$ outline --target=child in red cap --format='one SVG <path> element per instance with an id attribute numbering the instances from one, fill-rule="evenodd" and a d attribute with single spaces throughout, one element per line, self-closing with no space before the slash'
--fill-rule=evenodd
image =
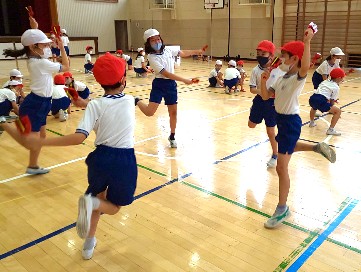
<path id="1" fill-rule="evenodd" d="M 266 127 L 266 131 L 271 145 L 272 151 L 271 158 L 267 162 L 267 167 L 274 168 L 277 163 L 277 156 L 278 152 L 277 147 L 277 143 L 275 137 L 276 115 L 274 107 L 274 96 L 270 96 L 268 100 L 263 100 L 261 96 L 261 76 L 264 71 L 268 70 L 274 57 L 275 49 L 275 45 L 271 41 L 263 40 L 257 45 L 257 57 L 258 65 L 253 68 L 250 78 L 250 92 L 257 95 L 253 99 L 248 122 L 248 128 L 254 128 L 264 120 Z M 273 69 L 267 83 L 267 88 L 281 76 L 286 74 L 279 69 Z"/>
<path id="2" fill-rule="evenodd" d="M 89 135 L 93 129 L 96 134 L 95 144 L 96 149 L 88 155 L 86 162 L 88 169 L 88 181 L 89 185 L 84 195 L 79 198 L 78 216 L 76 227 L 78 235 L 85 240 L 82 252 L 83 259 L 91 259 L 97 242 L 95 236 L 98 222 L 101 214 L 115 215 L 122 206 L 128 205 L 133 202 L 138 172 L 134 150 L 135 102 L 133 96 L 123 94 L 123 80 L 126 65 L 125 61 L 107 53 L 98 58 L 94 65 L 93 73 L 96 80 L 104 90 L 104 95 L 89 102 L 79 97 L 74 103 L 83 106 L 87 104 L 83 117 L 75 133 L 61 137 L 53 138 L 38 142 L 41 146 L 64 146 L 81 144 Z"/>
<path id="3" fill-rule="evenodd" d="M 324 80 L 319 86 L 313 95 L 309 98 L 309 103 L 311 107 L 310 114 L 310 122 L 309 126 L 312 127 L 316 126 L 315 119 L 316 110 L 320 110 L 322 112 L 328 112 L 334 115 L 331 120 L 330 126 L 326 132 L 327 136 L 328 135 L 340 136 L 342 134 L 334 129 L 337 122 L 341 115 L 341 109 L 333 104 L 338 100 L 340 87 L 339 86 L 345 76 L 345 72 L 340 68 L 336 68 L 331 71 L 330 75 L 330 79 Z"/>
<path id="4" fill-rule="evenodd" d="M 68 97 L 65 91 L 65 78 L 62 74 L 58 74 L 54 76 L 54 82 L 52 98 L 51 113 L 55 118 L 60 118 L 58 119 L 62 122 L 68 120 L 68 115 L 67 110 L 70 105 L 71 101 Z"/>
<path id="5" fill-rule="evenodd" d="M 236 67 L 240 74 L 239 82 L 238 86 L 239 85 L 241 89 L 240 88 L 240 92 L 245 92 L 244 87 L 243 88 L 244 81 L 247 76 L 245 70 L 243 69 L 244 63 L 242 60 L 238 60 L 236 64 L 237 64 L 237 67 Z"/>
<path id="6" fill-rule="evenodd" d="M 91 60 L 91 56 L 93 48 L 92 46 L 87 46 L 86 49 L 86 53 L 84 59 L 84 66 L 85 72 L 86 74 L 91 73 L 92 73 L 92 70 L 94 65 Z"/>
<path id="7" fill-rule="evenodd" d="M 336 161 L 336 153 L 324 142 L 314 145 L 298 141 L 301 132 L 302 122 L 299 115 L 300 111 L 298 98 L 305 84 L 308 70 L 310 66 L 310 42 L 314 34 L 312 29 L 308 28 L 304 34 L 304 42 L 298 41 L 293 41 L 285 44 L 282 48 L 281 56 L 282 64 L 278 67 L 287 73 L 280 78 L 267 89 L 266 84 L 270 72 L 266 72 L 262 73 L 261 90 L 262 99 L 266 100 L 275 94 L 275 109 L 277 113 L 277 122 L 278 134 L 276 138 L 278 145 L 277 173 L 279 178 L 279 201 L 276 210 L 270 219 L 263 225 L 267 228 L 274 228 L 278 226 L 290 215 L 290 211 L 287 205 L 287 198 L 289 193 L 290 183 L 290 179 L 288 171 L 288 165 L 293 152 L 302 151 L 314 151 L 321 154 L 332 163 Z"/>

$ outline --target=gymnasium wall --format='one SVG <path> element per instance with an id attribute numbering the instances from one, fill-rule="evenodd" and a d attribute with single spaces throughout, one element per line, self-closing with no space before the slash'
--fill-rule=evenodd
<path id="1" fill-rule="evenodd" d="M 127 20 L 128 16 L 128 6 L 131 1 L 125 0 L 118 0 L 118 3 L 112 3 L 88 1 L 72 0 L 57 0 L 57 6 L 59 23 L 61 27 L 66 29 L 69 36 L 82 37 L 98 37 L 99 52 L 111 51 L 115 51 L 115 20 Z"/>
<path id="2" fill-rule="evenodd" d="M 214 9 L 212 12 L 212 27 L 211 24 L 211 16 L 210 12 L 204 9 L 204 0 L 177 0 L 175 11 L 165 10 L 149 10 L 149 0 L 134 0 L 129 1 L 130 7 L 130 27 L 132 35 L 132 44 L 135 49 L 144 43 L 142 38 L 144 30 L 153 27 L 159 30 L 165 43 L 180 45 L 184 49 L 190 49 L 199 48 L 205 44 L 212 45 L 212 52 L 208 49 L 207 54 L 212 54 L 214 56 L 223 56 L 227 54 L 228 48 L 228 8 L 220 9 Z M 238 0 L 231 0 L 231 9 L 230 56 L 235 56 L 239 54 L 243 58 L 255 58 L 255 49 L 259 41 L 266 39 L 272 40 L 272 10 L 270 6 L 262 5 L 238 5 Z M 275 24 L 273 30 L 273 41 L 280 46 L 282 26 L 282 1 L 276 1 L 275 6 Z"/>

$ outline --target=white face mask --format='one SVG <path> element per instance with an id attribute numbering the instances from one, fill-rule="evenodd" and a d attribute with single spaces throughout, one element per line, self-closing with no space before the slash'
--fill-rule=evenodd
<path id="1" fill-rule="evenodd" d="M 282 71 L 287 72 L 290 70 L 290 66 L 292 65 L 289 65 L 285 64 L 285 58 L 280 58 L 281 62 L 282 62 L 279 66 L 279 67 Z"/>
<path id="2" fill-rule="evenodd" d="M 93 52 L 94 51 L 89 51 L 89 54 L 92 54 Z"/>
<path id="3" fill-rule="evenodd" d="M 341 60 L 342 59 L 335 59 L 335 64 L 338 65 L 340 64 Z"/>
<path id="4" fill-rule="evenodd" d="M 144 56 L 145 56 L 145 52 L 142 52 L 141 55 Z"/>
<path id="5" fill-rule="evenodd" d="M 49 47 L 45 47 L 44 49 L 43 47 L 43 55 L 40 55 L 40 57 L 44 59 L 48 59 L 48 58 L 52 57 L 52 53 L 50 48 Z"/>

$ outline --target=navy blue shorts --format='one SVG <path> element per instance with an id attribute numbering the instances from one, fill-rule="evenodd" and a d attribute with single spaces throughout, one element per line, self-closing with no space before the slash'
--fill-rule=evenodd
<path id="1" fill-rule="evenodd" d="M 47 124 L 46 123 L 47 116 L 51 108 L 51 97 L 41 97 L 31 92 L 31 93 L 26 96 L 24 100 L 21 104 L 19 108 L 19 116 L 23 116 L 28 115 L 29 118 L 31 123 L 33 133 L 34 132 L 39 132 L 41 127 Z"/>
<path id="2" fill-rule="evenodd" d="M 65 51 L 68 57 L 69 55 L 70 51 L 69 53 L 69 47 L 68 46 L 64 46 Z"/>
<path id="3" fill-rule="evenodd" d="M 70 105 L 71 101 L 68 97 L 61 97 L 63 98 L 56 99 L 52 99 L 51 112 L 52 115 L 54 115 L 58 113 L 60 109 L 64 110 L 68 109 L 69 105 Z"/>
<path id="4" fill-rule="evenodd" d="M 264 118 L 266 126 L 267 127 L 275 127 L 276 125 L 276 116 L 277 114 L 275 110 L 274 103 L 274 98 L 271 98 L 267 100 L 263 100 L 261 96 L 257 94 L 253 100 L 252 108 L 251 106 L 249 120 L 254 123 L 256 124 L 260 124 Z"/>
<path id="5" fill-rule="evenodd" d="M 132 65 L 132 58 L 130 58 L 127 62 L 128 65 Z"/>
<path id="6" fill-rule="evenodd" d="M 60 49 L 58 48 L 53 48 L 52 46 L 51 50 L 53 55 L 56 55 L 57 57 L 60 56 Z"/>
<path id="7" fill-rule="evenodd" d="M 230 80 L 224 79 L 224 85 L 229 87 L 230 88 L 235 87 L 239 80 L 238 78 L 234 78 Z"/>
<path id="8" fill-rule="evenodd" d="M 332 105 L 329 102 L 326 97 L 320 94 L 314 94 L 310 97 L 309 101 L 309 105 L 315 110 L 319 110 L 322 112 L 327 112 L 331 109 Z"/>
<path id="9" fill-rule="evenodd" d="M 300 136 L 302 124 L 302 121 L 299 115 L 295 114 L 296 115 L 291 115 L 277 114 L 277 123 L 278 133 L 276 137 L 276 141 L 278 142 L 278 153 L 285 154 L 292 154 L 294 151 L 297 142 Z"/>
<path id="10" fill-rule="evenodd" d="M 90 91 L 88 87 L 86 87 L 83 91 L 79 91 L 77 92 L 79 96 L 83 99 L 87 99 L 89 97 L 90 93 Z"/>
<path id="11" fill-rule="evenodd" d="M 216 77 L 211 77 L 210 79 L 209 77 L 209 82 L 211 87 L 216 87 L 217 81 Z"/>
<path id="12" fill-rule="evenodd" d="M 312 82 L 315 90 L 316 89 L 317 89 L 322 81 L 324 81 L 323 77 L 322 76 L 322 75 L 315 71 L 313 74 L 312 78 Z"/>
<path id="13" fill-rule="evenodd" d="M 10 112 L 13 107 L 12 108 L 12 103 L 8 100 L 6 100 L 0 103 L 0 116 L 9 116 Z"/>
<path id="14" fill-rule="evenodd" d="M 134 71 L 139 74 L 142 74 L 148 72 L 143 68 L 134 68 Z"/>
<path id="15" fill-rule="evenodd" d="M 86 191 L 86 194 L 90 194 L 94 196 L 106 190 L 106 196 L 107 200 L 116 205 L 123 206 L 131 204 L 134 199 L 134 195 L 137 183 L 137 177 L 138 173 L 135 154 L 133 148 L 129 149 L 115 148 L 102 145 L 96 147 L 96 149 L 88 155 L 86 162 L 88 169 L 88 181 L 89 185 Z"/>
<path id="16" fill-rule="evenodd" d="M 165 105 L 172 105 L 177 104 L 177 84 L 175 80 L 156 78 L 155 78 L 152 83 L 152 88 L 149 101 L 155 103 L 160 104 L 162 100 L 163 97 L 165 101 Z"/>
<path id="17" fill-rule="evenodd" d="M 94 66 L 93 64 L 89 63 L 85 64 L 84 63 L 84 68 L 89 71 L 93 71 L 92 70 Z"/>

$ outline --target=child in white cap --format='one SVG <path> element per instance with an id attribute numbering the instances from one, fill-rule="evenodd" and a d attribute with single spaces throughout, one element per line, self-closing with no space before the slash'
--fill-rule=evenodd
<path id="1" fill-rule="evenodd" d="M 17 115 L 19 114 L 19 110 L 18 106 L 16 102 L 16 94 L 22 88 L 22 84 L 20 81 L 12 80 L 10 80 L 6 88 L 0 89 L 0 122 L 5 122 L 11 116 L 9 116 L 11 111 L 12 111 Z M 0 128 L 0 136 L 1 136 L 4 130 L 1 125 Z"/>
<path id="2" fill-rule="evenodd" d="M 239 92 L 238 86 L 240 77 L 240 73 L 236 68 L 236 63 L 234 60 L 230 60 L 228 63 L 228 69 L 227 67 L 224 73 L 224 80 L 225 92 L 226 94 L 230 94 L 233 89 L 234 91 L 235 92 Z"/>
<path id="3" fill-rule="evenodd" d="M 137 77 L 146 77 L 147 75 L 147 73 L 151 73 L 152 72 L 150 68 L 145 65 L 145 60 L 144 55 L 145 57 L 145 52 L 143 48 L 137 48 L 138 54 L 134 63 L 134 70 L 136 73 Z"/>
<path id="4" fill-rule="evenodd" d="M 340 68 L 340 63 L 343 55 L 344 56 L 345 55 L 343 51 L 338 47 L 335 47 L 330 50 L 330 54 L 321 64 L 315 71 L 313 74 L 312 79 L 313 85 L 315 90 L 317 89 L 320 83 L 327 79 L 331 71 L 336 68 Z"/>
<path id="5" fill-rule="evenodd" d="M 16 80 L 17 81 L 22 82 L 22 80 L 23 76 L 20 71 L 16 69 L 12 69 L 9 73 L 9 80 L 4 83 L 2 87 L 4 88 L 8 86 L 10 81 L 12 80 Z"/>
<path id="6" fill-rule="evenodd" d="M 68 59 L 64 58 L 62 64 L 50 61 L 49 59 L 52 55 L 50 47 L 51 41 L 40 29 L 28 29 L 21 35 L 21 42 L 24 48 L 19 50 L 8 49 L 4 50 L 4 56 L 17 57 L 25 55 L 28 57 L 27 64 L 31 81 L 30 88 L 31 92 L 25 98 L 19 109 L 19 117 L 28 116 L 32 129 L 28 137 L 35 138 L 46 138 L 46 119 L 51 107 L 51 103 L 53 80 L 52 73 L 64 71 L 69 71 L 69 66 Z M 40 147 L 33 146 L 30 151 L 29 163 L 25 173 L 32 174 L 46 174 L 50 170 L 39 167 L 38 163 L 38 159 L 40 152 Z M 14 139 L 20 143 L 24 141 L 23 137 L 14 126 L 6 124 L 4 128 Z M 65 56 L 65 50 L 61 39 L 56 40 L 62 53 Z"/>
<path id="7" fill-rule="evenodd" d="M 220 71 L 222 67 L 222 62 L 221 60 L 217 60 L 215 64 L 215 68 L 211 70 L 209 77 L 209 79 L 208 79 L 210 84 L 209 87 L 223 87 L 223 75 L 221 71 Z"/>
<path id="8" fill-rule="evenodd" d="M 148 105 L 136 99 L 136 103 L 144 114 L 148 116 L 153 116 L 162 100 L 163 98 L 168 108 L 168 111 L 170 119 L 170 135 L 168 138 L 171 148 L 176 148 L 177 144 L 175 138 L 175 133 L 177 121 L 177 104 L 178 100 L 177 85 L 176 81 L 181 81 L 186 84 L 190 84 L 194 83 L 191 79 L 187 79 L 174 74 L 175 56 L 188 57 L 195 55 L 203 54 L 204 50 L 177 50 L 165 47 L 164 43 L 159 33 L 156 29 L 149 29 L 144 32 L 145 51 L 148 55 L 148 59 L 151 67 L 155 73 L 155 78 L 152 83 L 152 89 L 151 91 Z"/>
<path id="9" fill-rule="evenodd" d="M 70 52 L 69 51 L 69 37 L 68 37 L 66 29 L 61 29 L 61 39 L 64 46 L 65 51 L 67 56 L 69 56 Z M 63 54 L 62 56 L 64 56 Z"/>

